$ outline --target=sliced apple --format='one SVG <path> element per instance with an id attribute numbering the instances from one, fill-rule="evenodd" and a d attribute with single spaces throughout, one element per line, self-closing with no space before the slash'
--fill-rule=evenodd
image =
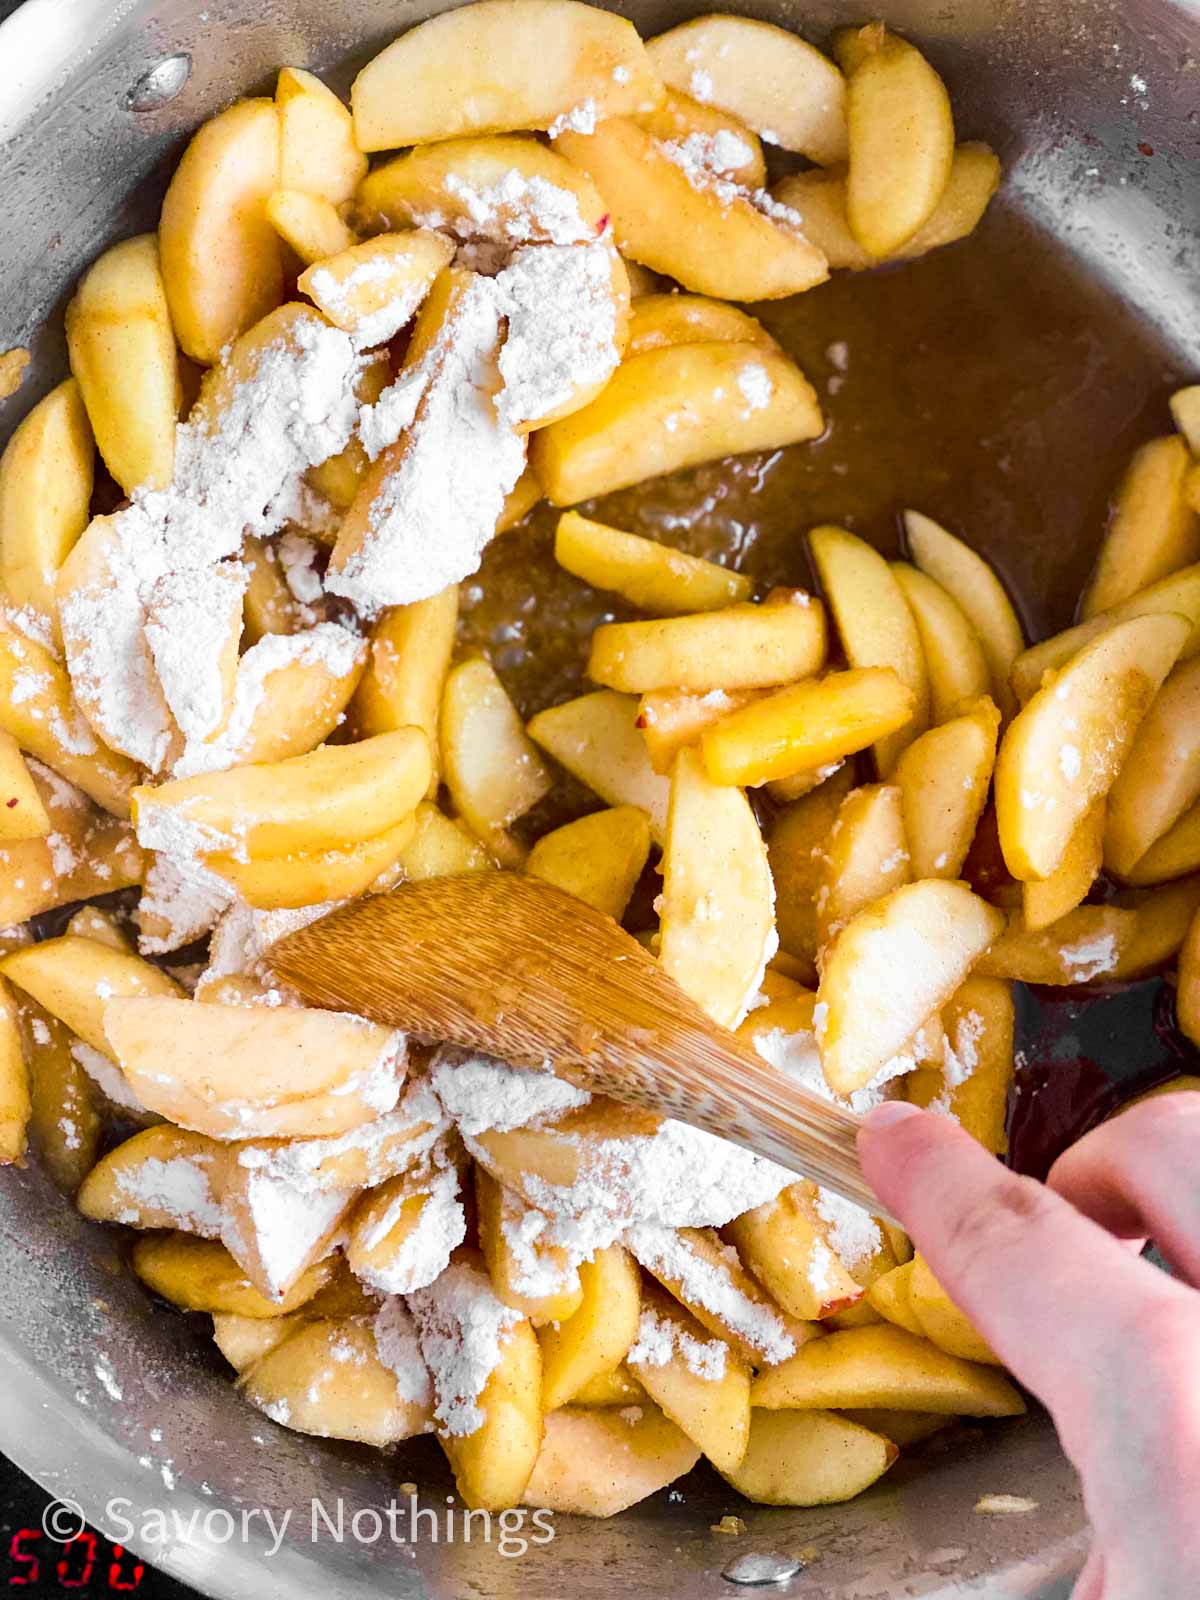
<path id="1" fill-rule="evenodd" d="M 152 996 L 176 999 L 183 994 L 178 984 L 160 968 L 129 951 L 118 951 L 91 939 L 65 935 L 10 952 L 0 963 L 3 974 L 95 1050 L 108 1054 L 110 1047 L 103 1021 L 104 1009 L 111 998 Z"/>
<path id="2" fill-rule="evenodd" d="M 766 182 L 766 166 L 759 137 L 741 120 L 686 94 L 668 91 L 661 104 L 652 111 L 636 117 L 638 124 L 660 142 L 677 142 L 696 137 L 704 141 L 709 165 L 715 175 L 752 190 L 762 189 Z"/>
<path id="3" fill-rule="evenodd" d="M 601 122 L 592 133 L 563 132 L 556 141 L 557 150 L 589 175 L 609 206 L 615 240 L 622 254 L 679 282 L 683 288 L 722 299 L 750 301 L 780 298 L 805 291 L 828 277 L 824 256 L 805 238 L 800 218 L 761 191 L 745 190 L 714 174 L 704 162 L 709 146 L 697 151 L 691 139 L 662 143 L 632 120 L 616 117 Z"/>
<path id="4" fill-rule="evenodd" d="M 1001 717 L 992 701 L 984 696 L 969 710 L 924 733 L 902 753 L 891 775 L 900 792 L 913 878 L 959 878 L 987 800 L 995 759 Z"/>
<path id="5" fill-rule="evenodd" d="M 0 843 L 0 926 L 14 927 L 47 910 L 142 883 L 146 862 L 127 824 L 91 808 L 82 793 L 40 766 L 33 769 L 34 783 L 51 820 L 51 832 L 43 837 Z M 70 797 L 64 804 L 59 803 L 60 793 Z"/>
<path id="6" fill-rule="evenodd" d="M 855 668 L 890 667 L 913 694 L 913 713 L 901 730 L 876 744 L 876 758 L 881 776 L 887 777 L 903 749 L 928 726 L 930 698 L 929 681 L 920 635 L 898 582 L 885 559 L 862 539 L 837 527 L 823 526 L 810 533 L 810 548 L 849 663 Z"/>
<path id="7" fill-rule="evenodd" d="M 510 247 L 525 243 L 576 243 L 597 240 L 607 225 L 608 209 L 589 176 L 554 150 L 528 136 L 460 138 L 423 146 L 377 167 L 362 183 L 356 205 L 365 229 L 443 229 L 465 239 L 481 238 Z"/>
<path id="8" fill-rule="evenodd" d="M 1163 578 L 1200 559 L 1200 517 L 1187 501 L 1186 484 L 1192 457 L 1184 439 L 1174 434 L 1145 443 L 1134 455 L 1117 490 L 1111 520 L 1080 610 L 1085 621 L 1118 605 Z"/>
<path id="9" fill-rule="evenodd" d="M 619 806 L 590 814 L 543 836 L 531 851 L 525 868 L 531 875 L 552 883 L 619 920 L 647 863 L 651 842 L 649 820 L 644 811 L 634 806 Z"/>
<path id="10" fill-rule="evenodd" d="M 909 1302 L 909 1294 L 913 1265 L 911 1260 L 878 1277 L 867 1290 L 866 1299 L 884 1320 L 919 1336 L 923 1336 L 923 1331 Z"/>
<path id="11" fill-rule="evenodd" d="M 803 964 L 803 982 L 816 983 L 816 959 L 819 949 L 814 898 L 821 868 L 825 843 L 842 800 L 853 785 L 853 774 L 845 765 L 805 795 L 786 805 L 768 826 L 766 835 L 769 859 L 775 884 L 777 925 L 783 950 Z"/>
<path id="12" fill-rule="evenodd" d="M 928 517 L 914 510 L 904 513 L 906 541 L 914 563 L 953 597 L 974 629 L 983 648 L 991 675 L 991 694 L 1005 715 L 1010 715 L 1015 706 L 1009 680 L 1014 662 L 1025 646 L 1023 630 L 1006 590 L 989 563 L 969 546 Z"/>
<path id="13" fill-rule="evenodd" d="M 649 41 L 647 49 L 653 67 L 670 87 L 738 117 L 770 143 L 795 151 L 822 165 L 845 159 L 847 148 L 845 81 L 834 63 L 790 30 L 738 15 L 705 15 L 679 25 Z"/>
<path id="14" fill-rule="evenodd" d="M 1200 796 L 1200 658 L 1177 665 L 1168 675 L 1140 725 L 1128 755 L 1109 793 L 1104 842 L 1104 863 L 1118 876 L 1125 877 L 1158 839 L 1165 834 Z"/>
<path id="15" fill-rule="evenodd" d="M 216 737 L 226 726 L 235 703 L 239 663 L 239 651 L 247 577 L 239 562 L 227 562 L 165 574 L 142 594 L 145 611 L 143 634 L 167 709 L 184 740 L 202 742 Z M 204 647 L 193 651 L 187 645 L 201 639 Z"/>
<path id="16" fill-rule="evenodd" d="M 156 237 L 149 233 L 120 243 L 107 250 L 83 276 L 66 313 L 68 351 L 98 446 L 110 471 L 127 493 L 138 487 L 164 489 L 172 482 L 176 423 L 177 351 L 160 270 Z"/>
<path id="17" fill-rule="evenodd" d="M 972 624 L 947 590 L 918 569 L 905 562 L 893 562 L 892 570 L 917 624 L 928 673 L 932 720 L 938 724 L 954 714 L 964 704 L 990 692 L 991 678 L 982 643 Z"/>
<path id="18" fill-rule="evenodd" d="M 895 1058 L 927 1017 L 944 1005 L 975 964 L 1004 930 L 1004 915 L 959 883 L 926 880 L 899 888 L 859 914 L 842 929 L 825 953 L 819 989 L 817 1034 L 825 1077 L 836 1094 L 847 1094 L 866 1085 L 886 1063 Z M 903 970 L 904 984 L 897 986 L 893 975 Z"/>
<path id="19" fill-rule="evenodd" d="M 1047 927 L 1079 905 L 1087 895 L 1102 866 L 1106 816 L 1106 800 L 1101 796 L 1082 816 L 1073 831 L 1059 864 L 1047 878 L 1022 884 L 1022 914 L 1025 927 L 1032 932 Z"/>
<path id="20" fill-rule="evenodd" d="M 661 845 L 665 837 L 670 790 L 669 779 L 653 770 L 637 725 L 638 703 L 635 697 L 601 689 L 538 713 L 527 725 L 527 734 L 575 777 L 612 806 L 631 805 L 641 808 L 649 817 L 653 841 Z"/>
<path id="21" fill-rule="evenodd" d="M 911 717 L 914 699 L 911 689 L 889 668 L 871 668 L 832 673 L 822 678 L 803 681 L 727 713 L 703 733 L 700 743 L 706 770 L 715 782 L 754 786 L 832 767 L 849 755 L 903 728 Z"/>
<path id="22" fill-rule="evenodd" d="M 846 198 L 847 217 L 854 236 L 871 255 L 882 258 L 901 248 L 932 216 L 951 176 L 955 137 L 952 109 L 945 85 L 923 55 L 912 45 L 875 23 L 839 39 L 834 49 L 847 75 L 846 106 L 849 159 Z"/>
<path id="23" fill-rule="evenodd" d="M 1175 392 L 1170 401 L 1170 408 L 1175 425 L 1184 438 L 1192 455 L 1200 455 L 1200 385 L 1191 385 Z"/>
<path id="24" fill-rule="evenodd" d="M 898 1459 L 900 1451 L 895 1441 L 828 1410 L 774 1411 L 753 1409 L 747 1453 L 738 1469 L 723 1474 L 733 1487 L 755 1503 L 784 1506 L 810 1506 L 836 1504 L 852 1499 L 876 1482 Z"/>
<path id="25" fill-rule="evenodd" d="M 383 344 L 410 321 L 441 270 L 449 264 L 454 252 L 452 241 L 430 229 L 414 228 L 402 233 L 387 233 L 359 244 L 350 240 L 317 258 L 299 278 L 297 288 L 312 299 L 334 325 L 353 335 L 361 345 Z"/>
<path id="26" fill-rule="evenodd" d="M 697 295 L 647 293 L 636 300 L 630 314 L 627 357 L 674 345 L 721 341 L 757 344 L 773 349 L 778 348 L 776 342 L 757 321 L 736 306 Z"/>
<path id="27" fill-rule="evenodd" d="M 925 1337 L 941 1350 L 965 1360 L 996 1366 L 1004 1365 L 938 1282 L 924 1258 L 918 1254 L 913 1261 L 909 1289 L 909 1302 Z"/>
<path id="28" fill-rule="evenodd" d="M 700 1448 L 721 1471 L 735 1471 L 745 1456 L 750 1430 L 750 1369 L 723 1340 L 709 1336 L 703 1326 L 671 1296 L 656 1286 L 647 1286 L 643 1294 L 637 1339 L 627 1355 L 627 1366 L 651 1398 Z"/>
<path id="29" fill-rule="evenodd" d="M 642 610 L 665 616 L 719 609 L 749 599 L 753 586 L 749 577 L 643 537 L 628 533 L 568 511 L 558 519 L 554 555 L 560 566 L 594 587 L 612 590 Z"/>
<path id="30" fill-rule="evenodd" d="M 1000 746 L 996 767 L 996 810 L 1001 844 L 1008 870 L 1022 882 L 1045 878 L 1057 867 L 1083 814 L 1111 787 L 1131 747 L 1143 717 L 1189 636 L 1190 626 L 1184 617 L 1152 614 L 1116 624 L 1079 652 L 1053 680 L 1038 691 L 1010 726 Z"/>
<path id="31" fill-rule="evenodd" d="M 57 616 L 55 575 L 88 524 L 94 475 L 95 443 L 83 395 L 75 377 L 65 380 L 36 404 L 10 438 L 0 459 L 0 580 L 15 606 L 27 607 L 51 623 Z"/>
<path id="32" fill-rule="evenodd" d="M 159 995 L 151 998 L 113 998 L 103 1006 L 106 1042 L 144 1105 L 182 1126 L 221 1139 L 345 1133 L 388 1107 L 403 1072 L 403 1052 L 394 1033 L 351 1016 L 301 1008 L 203 1004 Z"/>
<path id="33" fill-rule="evenodd" d="M 955 148 L 949 179 L 931 216 L 916 232 L 885 259 L 892 261 L 914 259 L 969 235 L 978 226 L 1000 182 L 1002 168 L 994 152 L 985 144 L 965 141 Z M 772 187 L 773 197 L 802 216 L 806 235 L 825 255 L 831 268 L 859 271 L 880 265 L 879 259 L 864 249 L 851 231 L 846 214 L 846 171 L 842 166 L 824 171 L 816 169 L 786 176 Z"/>
<path id="34" fill-rule="evenodd" d="M 817 437 L 825 425 L 813 390 L 797 367 L 786 358 L 757 345 L 712 341 L 653 350 L 622 362 L 602 393 L 583 409 L 535 434 L 531 446 L 531 462 L 551 504 L 566 505 L 721 456 L 779 447 Z"/>
<path id="35" fill-rule="evenodd" d="M 676 690 L 660 690 L 647 692 L 640 698 L 637 721 L 655 772 L 670 774 L 679 750 L 697 744 L 705 731 L 728 714 L 762 697 L 767 691 L 756 689 L 743 689 L 733 691 L 715 690 L 704 693 Z"/>
<path id="36" fill-rule="evenodd" d="M 494 864 L 492 858 L 464 824 L 446 816 L 431 802 L 423 801 L 416 809 L 414 834 L 399 856 L 400 881 L 419 881 L 432 877 L 490 869 Z"/>
<path id="37" fill-rule="evenodd" d="M 564 1323 L 578 1311 L 585 1295 L 578 1271 L 578 1258 L 560 1246 L 547 1243 L 542 1236 L 546 1227 L 546 1218 L 496 1181 L 480 1164 L 474 1164 L 474 1183 L 479 1241 L 495 1293 L 503 1303 L 527 1316 L 535 1328 L 551 1323 Z"/>
<path id="38" fill-rule="evenodd" d="M 1128 884 L 1142 886 L 1157 885 L 1200 869 L 1200 801 L 1188 809 L 1173 827 L 1151 846 L 1134 867 L 1125 876 Z"/>
<path id="39" fill-rule="evenodd" d="M 828 1227 L 816 1209 L 817 1186 L 799 1182 L 784 1189 L 777 1198 L 743 1214 L 725 1227 L 724 1233 L 736 1249 L 744 1265 L 789 1315 L 804 1321 L 826 1317 L 850 1307 L 862 1300 L 863 1291 L 829 1246 Z"/>
<path id="40" fill-rule="evenodd" d="M 791 591 L 797 603 L 781 600 L 760 604 L 743 602 L 715 611 L 651 621 L 603 624 L 593 632 L 587 672 L 591 680 L 614 689 L 636 693 L 673 688 L 702 692 L 777 685 L 810 675 L 823 665 L 827 645 L 824 608 L 802 591 Z"/>
<path id="41" fill-rule="evenodd" d="M 411 815 L 384 832 L 346 848 L 243 861 L 230 853 L 205 856 L 202 865 L 228 882 L 247 905 L 262 910 L 294 909 L 360 896 L 399 859 L 415 833 L 415 818 Z"/>
<path id="42" fill-rule="evenodd" d="M 905 1087 L 906 1097 L 913 1103 L 944 1111 L 994 1155 L 1006 1152 L 1009 1092 L 1014 1072 L 1014 1008 L 1011 982 L 973 974 L 958 990 L 943 1011 L 944 1040 L 941 1065 L 925 1066 L 908 1076 Z"/>
<path id="43" fill-rule="evenodd" d="M 642 1400 L 631 1410 L 569 1405 L 546 1415 L 544 1440 L 521 1503 L 566 1514 L 605 1517 L 615 1516 L 688 1473 L 700 1458 L 700 1448 L 655 1406 Z"/>
<path id="44" fill-rule="evenodd" d="M 306 267 L 344 252 L 355 244 L 355 236 L 332 203 L 322 196 L 301 189 L 281 188 L 271 192 L 266 204 L 266 215 L 275 231 Z"/>
<path id="45" fill-rule="evenodd" d="M 438 734 L 442 696 L 455 641 L 459 604 L 458 586 L 452 585 L 429 599 L 385 611 L 372 628 L 367 665 L 350 705 L 349 721 L 359 739 L 409 726 L 424 730 L 434 756 L 434 770 L 430 782 L 430 797 L 435 796 L 441 767 Z"/>
<path id="46" fill-rule="evenodd" d="M 351 91 L 358 148 L 369 151 L 429 143 L 463 134 L 546 128 L 590 100 L 598 115 L 630 114 L 654 108 L 664 93 L 631 21 L 574 0 L 483 0 L 460 13 L 448 12 L 421 22 L 392 43 L 360 72 Z"/>
<path id="47" fill-rule="evenodd" d="M 994 1368 L 952 1356 L 899 1327 L 884 1323 L 837 1332 L 806 1344 L 793 1358 L 756 1377 L 751 1390 L 752 1405 L 768 1409 L 812 1409 L 828 1407 L 880 1407 L 967 1416 L 1006 1416 L 1022 1414 L 1027 1408 L 1012 1383 Z"/>
<path id="48" fill-rule="evenodd" d="M 580 1387 L 602 1373 L 613 1370 L 623 1361 L 637 1334 L 642 1289 L 637 1266 L 628 1251 L 617 1245 L 596 1251 L 592 1261 L 583 1263 L 578 1272 L 583 1295 L 579 1306 L 566 1321 L 543 1328 L 539 1336 L 542 1353 L 542 1403 L 547 1412 L 569 1401 Z"/>
<path id="49" fill-rule="evenodd" d="M 405 728 L 351 745 L 327 746 L 289 760 L 141 787 L 134 791 L 135 825 L 149 848 L 178 849 L 188 842 L 201 854 L 228 851 L 254 859 L 343 848 L 386 831 L 403 820 L 426 793 L 431 769 L 427 739 L 419 729 Z"/>
<path id="50" fill-rule="evenodd" d="M 822 950 L 855 915 L 912 879 L 900 788 L 888 785 L 869 785 L 852 791 L 843 799 L 826 842 L 815 894 L 818 940 Z"/>
<path id="51" fill-rule="evenodd" d="M 280 132 L 280 183 L 282 188 L 310 192 L 337 206 L 349 201 L 367 169 L 367 159 L 355 142 L 352 116 L 338 96 L 314 74 L 301 68 L 284 67 L 278 75 L 275 96 Z"/>
<path id="52" fill-rule="evenodd" d="M 660 964 L 715 1021 L 727 1027 L 737 1026 L 756 992 L 765 964 L 776 948 L 773 884 L 762 837 L 747 799 L 734 788 L 710 781 L 695 751 L 684 750 L 678 756 L 671 782 L 671 801 L 663 859 Z"/>
<path id="53" fill-rule="evenodd" d="M 30 1085 L 16 1002 L 8 985 L 0 977 L 0 1166 L 20 1161 L 25 1152 L 31 1109 Z"/>
<path id="54" fill-rule="evenodd" d="M 175 1229 L 211 1238 L 219 1236 L 221 1221 L 219 1198 L 224 1156 L 221 1146 L 202 1135 L 164 1124 L 147 1128 L 125 1140 L 95 1164 L 75 1197 L 79 1211 L 91 1220 L 117 1223 L 142 1229 Z"/>
<path id="55" fill-rule="evenodd" d="M 8 733 L 0 729 L 0 843 L 43 838 L 51 831 L 51 822 L 31 773 L 22 755 L 17 741 Z"/>
<path id="56" fill-rule="evenodd" d="M 224 347 L 281 303 L 283 284 L 282 248 L 266 212 L 268 199 L 280 185 L 280 122 L 274 103 L 264 98 L 239 101 L 200 126 L 177 166 L 164 199 L 159 228 L 161 270 L 175 335 L 185 353 L 205 366 L 215 363 Z"/>
<path id="57" fill-rule="evenodd" d="M 510 825 L 543 798 L 552 785 L 551 773 L 526 733 L 514 706 L 490 662 L 477 657 L 453 668 L 446 679 L 442 700 L 440 738 L 444 779 L 455 809 L 485 846 L 501 859 L 520 854 L 507 832 Z"/>
<path id="58" fill-rule="evenodd" d="M 284 1296 L 276 1301 L 265 1296 L 252 1285 L 222 1243 L 179 1232 L 153 1233 L 137 1240 L 131 1254 L 134 1271 L 151 1289 L 182 1309 L 212 1314 L 233 1314 L 258 1319 L 282 1318 L 309 1302 L 334 1276 L 334 1257 L 327 1258 L 311 1267 Z"/>

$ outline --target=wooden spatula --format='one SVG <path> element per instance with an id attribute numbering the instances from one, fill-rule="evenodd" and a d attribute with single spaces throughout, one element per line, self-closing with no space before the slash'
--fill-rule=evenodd
<path id="1" fill-rule="evenodd" d="M 348 906 L 280 940 L 268 954 L 272 971 L 315 1006 L 350 1010 L 422 1037 L 473 1048 L 514 1065 L 546 1066 L 575 1085 L 693 1124 L 772 1159 L 878 1214 L 881 1208 L 862 1177 L 855 1146 L 857 1117 L 805 1090 L 711 1020 L 640 944 L 604 914 L 551 885 L 512 872 L 487 872 L 425 880 Z"/>

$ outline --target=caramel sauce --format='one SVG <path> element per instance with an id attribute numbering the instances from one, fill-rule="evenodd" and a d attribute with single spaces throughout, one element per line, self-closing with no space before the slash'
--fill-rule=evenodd
<path id="1" fill-rule="evenodd" d="M 816 385 L 828 428 L 816 443 L 709 464 L 610 495 L 582 507 L 590 515 L 752 574 L 761 585 L 814 583 L 804 533 L 821 522 L 839 522 L 892 555 L 900 552 L 899 514 L 906 506 L 924 510 L 984 553 L 1007 581 L 1032 640 L 1069 625 L 1104 530 L 1110 496 L 1132 448 L 1171 427 L 1166 398 L 1185 378 L 1159 337 L 1058 242 L 1000 199 L 971 238 L 918 261 L 862 274 L 842 273 L 801 297 L 751 308 Z M 1196 1054 L 1175 1029 L 1170 994 L 1160 979 L 1091 990 L 1018 990 L 1018 1071 L 1012 1102 L 1010 1160 L 1021 1169 L 1043 1175 L 1058 1152 L 1132 1093 L 1195 1066 Z M 486 651 L 525 716 L 583 691 L 588 637 L 599 622 L 637 615 L 613 596 L 592 590 L 557 567 L 552 556 L 556 511 L 544 504 L 490 547 L 478 576 L 463 583 L 459 644 L 464 652 Z M 567 779 L 528 821 L 533 834 L 595 807 L 596 798 Z M 643 927 L 659 881 L 649 872 L 626 925 Z"/>

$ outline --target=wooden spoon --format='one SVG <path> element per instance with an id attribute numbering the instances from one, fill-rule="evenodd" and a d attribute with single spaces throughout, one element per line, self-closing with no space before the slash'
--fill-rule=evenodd
<path id="1" fill-rule="evenodd" d="M 856 1152 L 857 1118 L 772 1068 L 732 1033 L 715 1024 L 643 947 L 604 913 L 540 880 L 507 871 L 428 879 L 349 905 L 286 937 L 272 947 L 266 959 L 276 975 L 316 1006 L 349 1010 L 429 1039 L 452 1042 L 516 1064 L 547 1068 L 578 1086 L 676 1118 L 738 1143 L 810 1178 L 878 1214 L 881 1207 L 863 1179 Z"/>

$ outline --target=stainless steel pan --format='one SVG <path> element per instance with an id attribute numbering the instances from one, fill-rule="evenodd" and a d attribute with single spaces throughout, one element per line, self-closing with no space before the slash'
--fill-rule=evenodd
<path id="1" fill-rule="evenodd" d="M 425 1504 L 444 1509 L 452 1485 L 429 1442 L 394 1459 L 283 1432 L 242 1405 L 201 1330 L 153 1305 L 124 1272 L 113 1239 L 79 1219 L 35 1171 L 0 1171 L 0 1449 L 119 1536 L 109 1505 L 135 1527 L 124 1541 L 210 1595 L 228 1597 L 466 1597 L 661 1596 L 706 1600 L 740 1591 L 724 1571 L 745 1554 L 775 1554 L 790 1577 L 762 1592 L 825 1600 L 896 1596 L 1062 1599 L 1086 1544 L 1077 1485 L 1043 1416 L 937 1444 L 853 1505 L 803 1513 L 748 1507 L 703 1474 L 610 1524 L 559 1518 L 554 1543 L 503 1556 L 495 1543 L 431 1540 L 401 1546 L 310 1531 L 310 1502 L 319 1498 L 329 1515 L 385 1505 L 405 1479 L 421 1484 Z M 1200 8 L 1160 0 L 738 0 L 737 8 L 821 36 L 832 24 L 881 14 L 922 41 L 950 81 L 960 125 L 1000 146 L 1014 203 L 1110 292 L 1128 298 L 1146 322 L 1129 359 L 1130 393 L 1155 393 L 1168 371 L 1200 367 Z M 165 175 L 188 130 L 233 95 L 265 85 L 280 62 L 351 66 L 397 30 L 439 6 L 426 0 L 93 0 L 30 0 L 0 31 L 0 346 L 33 345 L 34 376 L 0 411 L 1 438 L 63 369 L 58 313 L 71 284 L 105 241 L 153 222 Z M 260 1517 L 229 1538 L 224 1516 L 258 1508 L 293 1512 L 290 1536 L 276 1555 Z M 638 0 L 621 7 L 650 33 L 698 9 L 679 0 Z M 1039 1509 L 1021 1517 L 980 1516 L 975 1501 L 991 1491 L 1029 1496 Z M 746 1533 L 732 1539 L 709 1530 L 726 1510 L 744 1518 Z M 144 1516 L 153 1509 L 179 1517 L 164 1542 Z M 1070 430 L 1070 408 L 1057 404 L 1046 427 Z M 1039 394 L 1028 395 L 1029 426 L 1039 426 Z M 1062 540 L 1085 538 L 1074 525 L 1056 530 Z"/>

